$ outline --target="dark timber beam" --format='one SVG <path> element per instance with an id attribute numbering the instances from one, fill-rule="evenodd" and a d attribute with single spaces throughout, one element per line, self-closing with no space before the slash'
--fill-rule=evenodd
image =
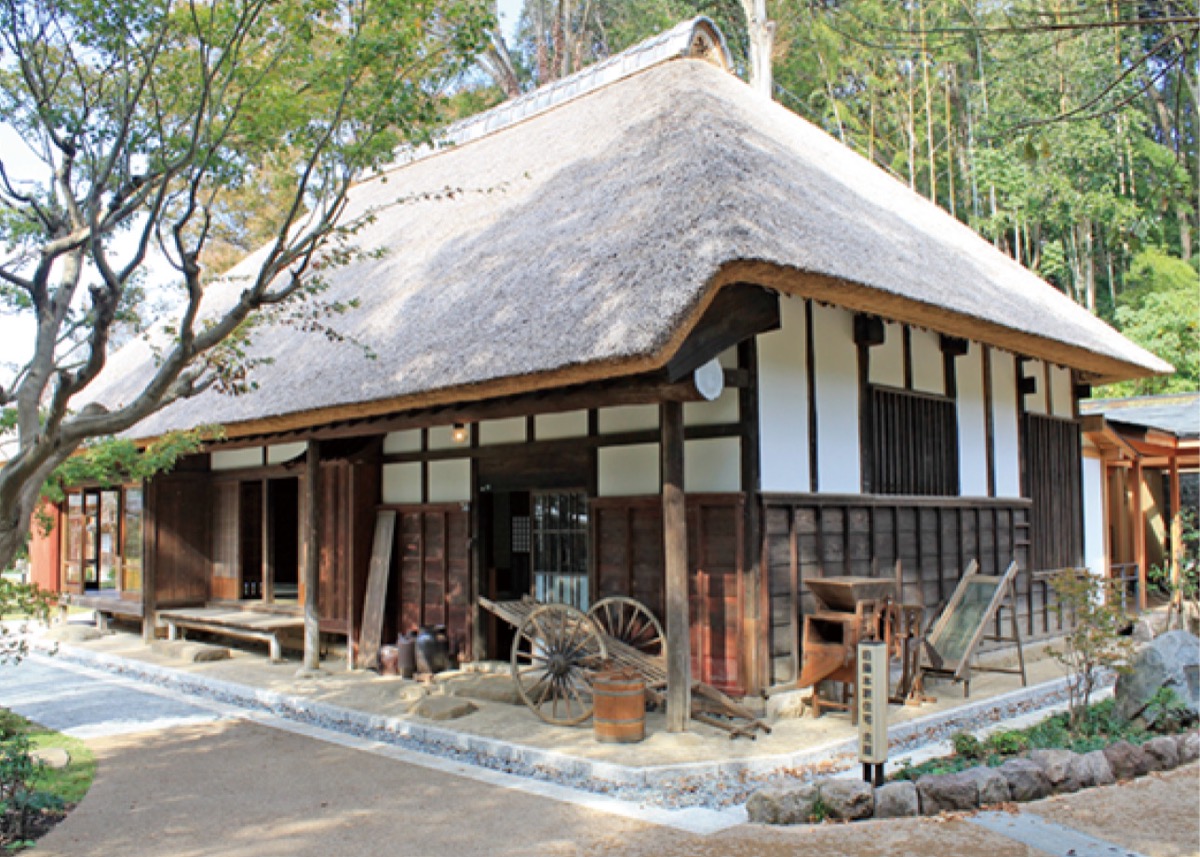
<path id="1" fill-rule="evenodd" d="M 315 671 L 319 669 L 319 656 L 320 644 L 318 602 L 319 588 L 319 445 L 317 441 L 308 441 L 305 465 L 306 486 L 304 524 L 304 560 L 303 573 L 304 595 L 304 671 Z"/>
<path id="2" fill-rule="evenodd" d="M 700 320 L 667 364 L 668 381 L 675 382 L 685 378 L 698 368 L 733 346 L 758 334 L 778 329 L 781 324 L 778 294 L 753 285 L 726 286 L 718 292 Z"/>
<path id="3" fill-rule="evenodd" d="M 697 402 L 705 400 L 695 385 L 691 376 L 676 382 L 669 382 L 661 375 L 616 380 L 602 385 L 588 385 L 553 392 L 537 393 L 431 409 L 424 409 L 381 417 L 340 422 L 275 434 L 253 435 L 210 445 L 211 449 L 233 449 L 267 444 L 366 437 L 396 431 L 457 423 L 471 424 L 487 420 L 526 417 L 532 422 L 534 415 L 548 414 L 615 406 L 658 404 L 664 401 Z M 740 386 L 748 381 L 737 371 L 726 374 L 728 386 Z"/>
<path id="4" fill-rule="evenodd" d="M 667 669 L 668 673 L 667 700 L 667 732 L 682 732 L 687 730 L 691 704 L 691 670 L 688 593 L 687 526 L 683 481 L 684 473 L 684 453 L 683 408 L 680 402 L 664 402 L 660 409 L 663 523 L 665 568 Z"/>

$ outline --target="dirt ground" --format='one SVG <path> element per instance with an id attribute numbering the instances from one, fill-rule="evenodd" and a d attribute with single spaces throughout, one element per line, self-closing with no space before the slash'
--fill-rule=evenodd
<path id="1" fill-rule="evenodd" d="M 240 720 L 225 721 L 91 741 L 101 766 L 93 789 L 72 815 L 41 842 L 33 853 L 50 857 L 160 857 L 277 857 L 399 855 L 626 855 L 641 857 L 769 857 L 807 853 L 831 857 L 966 855 L 973 857 L 1038 857 L 1042 853 L 960 819 L 929 819 L 791 828 L 743 825 L 706 838 L 427 769 Z M 1153 857 L 1192 857 L 1200 853 L 1197 764 L 1142 781 L 1029 805 L 1027 809 Z"/>

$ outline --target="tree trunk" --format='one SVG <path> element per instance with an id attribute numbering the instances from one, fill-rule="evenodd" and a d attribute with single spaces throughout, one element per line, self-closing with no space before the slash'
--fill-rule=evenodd
<path id="1" fill-rule="evenodd" d="M 750 84 L 757 91 L 769 98 L 772 98 L 773 88 L 771 61 L 775 24 L 768 19 L 766 0 L 740 0 L 747 22 L 749 47 Z"/>

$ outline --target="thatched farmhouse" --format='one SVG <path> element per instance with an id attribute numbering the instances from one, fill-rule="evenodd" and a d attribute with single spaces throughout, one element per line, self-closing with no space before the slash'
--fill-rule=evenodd
<path id="1" fill-rule="evenodd" d="M 370 601 L 368 586 L 380 510 L 397 513 L 382 607 L 384 639 L 421 624 L 442 623 L 461 659 L 507 658 L 510 629 L 479 608 L 478 600 L 534 596 L 584 606 L 606 595 L 632 595 L 662 617 L 671 599 L 688 607 L 693 675 L 731 692 L 751 692 L 796 681 L 808 578 L 839 575 L 889 575 L 900 558 L 906 599 L 936 608 L 974 557 L 988 573 L 1018 561 L 1022 633 L 1042 634 L 1051 623 L 1041 570 L 1081 565 L 1101 532 L 1086 532 L 1078 400 L 1089 384 L 1171 371 L 937 207 L 790 111 L 756 94 L 731 73 L 721 35 L 702 18 L 450 130 L 454 145 L 411 157 L 356 188 L 353 210 L 378 212 L 358 240 L 383 252 L 331 272 L 329 298 L 362 302 L 334 323 L 352 342 L 334 342 L 284 326 L 262 332 L 255 348 L 274 360 L 257 371 L 258 390 L 235 398 L 209 393 L 163 410 L 135 430 L 142 439 L 214 421 L 225 427 L 225 440 L 148 484 L 79 490 L 60 509 L 58 534 L 36 547 L 40 579 L 110 611 L 142 615 L 148 629 L 168 609 L 234 603 L 300 622 L 305 595 L 317 594 L 306 629 L 358 647 Z M 136 342 L 111 360 L 101 398 L 112 403 L 131 396 L 150 353 Z"/>

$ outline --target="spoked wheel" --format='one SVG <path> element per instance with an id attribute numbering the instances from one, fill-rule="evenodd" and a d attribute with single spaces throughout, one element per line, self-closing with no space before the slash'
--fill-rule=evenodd
<path id="1" fill-rule="evenodd" d="M 620 596 L 601 599 L 591 609 L 588 614 L 602 634 L 627 645 L 645 655 L 657 658 L 665 658 L 666 647 L 664 630 L 659 622 L 645 605 L 634 599 Z"/>
<path id="2" fill-rule="evenodd" d="M 590 717 L 593 709 L 591 674 L 602 667 L 608 656 L 605 645 L 595 625 L 585 614 L 567 605 L 553 604 L 543 606 L 530 613 L 518 627 L 512 650 L 512 671 L 519 695 L 528 707 L 543 720 L 554 725 L 577 725 Z"/>

